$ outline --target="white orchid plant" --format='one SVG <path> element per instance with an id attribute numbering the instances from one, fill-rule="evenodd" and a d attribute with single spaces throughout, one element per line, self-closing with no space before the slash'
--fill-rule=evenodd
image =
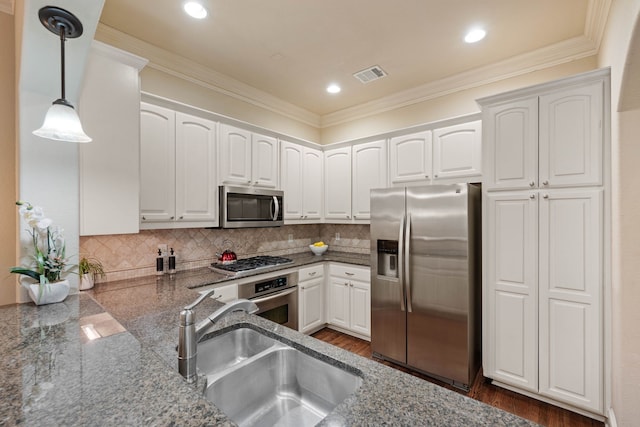
<path id="1" fill-rule="evenodd" d="M 63 230 L 57 226 L 53 227 L 51 219 L 45 217 L 42 208 L 31 205 L 31 203 L 23 201 L 17 201 L 16 205 L 20 207 L 19 211 L 24 220 L 28 223 L 31 228 L 30 232 L 35 253 L 33 257 L 34 261 L 33 265 L 29 268 L 21 267 L 13 267 L 10 269 L 11 273 L 21 274 L 32 278 L 37 281 L 42 285 L 59 281 L 66 272 L 66 269 L 70 268 L 65 257 L 65 243 L 63 235 Z"/>

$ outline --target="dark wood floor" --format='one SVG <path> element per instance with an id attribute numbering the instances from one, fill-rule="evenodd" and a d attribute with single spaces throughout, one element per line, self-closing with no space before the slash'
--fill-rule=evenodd
<path id="1" fill-rule="evenodd" d="M 447 384 L 418 373 L 409 371 L 402 367 L 386 362 L 377 361 L 437 384 L 493 406 L 504 410 L 545 426 L 569 426 L 573 427 L 592 426 L 603 427 L 603 423 L 558 407 L 509 391 L 493 385 L 479 373 L 471 387 L 470 392 L 466 393 Z M 342 348 L 367 358 L 372 358 L 371 346 L 369 342 L 326 328 L 314 333 L 313 337 Z"/>

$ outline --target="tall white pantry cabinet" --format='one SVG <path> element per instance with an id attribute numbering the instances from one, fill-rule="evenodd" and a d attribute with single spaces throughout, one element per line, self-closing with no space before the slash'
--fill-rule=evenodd
<path id="1" fill-rule="evenodd" d="M 607 241 L 609 214 L 609 140 L 609 70 L 605 69 L 479 100 L 483 116 L 483 282 L 483 374 L 498 384 L 589 415 L 598 417 L 604 414 L 605 318 L 604 312 L 605 286 L 609 284 L 608 262 L 610 249 Z"/>

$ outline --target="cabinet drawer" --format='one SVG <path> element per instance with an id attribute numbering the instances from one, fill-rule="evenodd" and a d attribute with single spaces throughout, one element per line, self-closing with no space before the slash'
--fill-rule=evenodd
<path id="1" fill-rule="evenodd" d="M 368 282 L 370 281 L 370 269 L 366 267 L 358 267 L 350 265 L 342 264 L 330 264 L 330 274 L 331 276 Z"/>
<path id="2" fill-rule="evenodd" d="M 215 291 L 212 297 L 223 303 L 226 303 L 238 299 L 238 285 L 235 283 L 215 288 Z M 200 295 L 212 288 L 210 287 L 202 291 L 199 291 Z"/>
<path id="3" fill-rule="evenodd" d="M 320 277 L 323 277 L 324 271 L 324 263 L 320 263 L 314 265 L 302 268 L 299 271 L 299 282 L 303 282 L 309 280 Z"/>

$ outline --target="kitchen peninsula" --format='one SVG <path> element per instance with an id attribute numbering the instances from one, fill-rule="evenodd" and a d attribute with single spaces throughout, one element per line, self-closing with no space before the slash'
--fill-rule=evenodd
<path id="1" fill-rule="evenodd" d="M 196 299 L 199 283 L 205 275 L 224 283 L 222 275 L 201 269 L 159 278 L 152 276 L 133 280 L 99 284 L 92 291 L 68 297 L 63 303 L 38 307 L 28 304 L 0 307 L 0 348 L 3 354 L 0 391 L 0 423 L 33 425 L 234 425 L 219 409 L 204 399 L 198 389 L 187 384 L 178 373 L 176 349 L 179 309 Z M 321 425 L 533 425 L 529 421 L 317 340 L 253 315 L 233 313 L 214 326 L 215 330 L 245 326 L 267 331 L 299 349 L 312 353 L 331 363 L 343 364 L 362 376 L 362 386 L 322 421 Z M 221 305 L 211 298 L 196 309 L 196 318 L 202 319 Z M 332 260 L 326 255 L 321 257 L 307 256 L 294 257 L 296 265 Z M 89 323 L 104 336 L 91 341 L 83 332 Z M 342 261 L 365 262 L 357 258 L 341 257 Z"/>

